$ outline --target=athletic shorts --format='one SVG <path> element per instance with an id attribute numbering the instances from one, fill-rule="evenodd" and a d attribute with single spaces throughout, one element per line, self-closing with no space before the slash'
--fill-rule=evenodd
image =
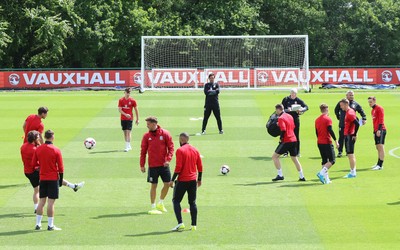
<path id="1" fill-rule="evenodd" d="M 39 171 L 35 171 L 32 173 L 25 173 L 25 175 L 29 180 L 33 188 L 38 187 L 39 185 Z"/>
<path id="2" fill-rule="evenodd" d="M 381 132 L 381 136 L 379 137 L 376 136 L 376 132 L 374 132 L 374 135 L 375 145 L 382 144 L 384 145 L 385 141 L 386 134 L 386 130 L 382 130 Z"/>
<path id="3" fill-rule="evenodd" d="M 47 197 L 50 199 L 58 199 L 59 197 L 59 181 L 57 180 L 42 180 L 44 181 L 40 181 L 39 193 L 39 197 L 41 198 L 45 198 Z"/>
<path id="4" fill-rule="evenodd" d="M 147 182 L 154 184 L 157 184 L 158 182 L 158 178 L 161 177 L 162 181 L 165 182 L 170 182 L 171 180 L 171 176 L 170 167 L 166 167 L 162 166 L 160 167 L 149 167 L 148 171 L 148 175 Z"/>
<path id="5" fill-rule="evenodd" d="M 334 146 L 331 144 L 318 144 L 318 146 L 322 160 L 322 165 L 326 164 L 329 160 L 333 165 L 335 161 L 335 155 Z"/>
<path id="6" fill-rule="evenodd" d="M 346 154 L 354 154 L 355 141 L 352 139 L 352 135 L 346 135 L 345 138 L 345 142 Z"/>
<path id="7" fill-rule="evenodd" d="M 275 152 L 276 153 L 280 155 L 284 154 L 285 153 L 289 152 L 290 156 L 297 156 L 298 154 L 297 142 L 291 142 L 283 143 L 281 142 L 276 149 Z"/>
<path id="8" fill-rule="evenodd" d="M 133 121 L 131 120 L 121 120 L 121 124 L 122 130 L 132 130 L 132 125 Z"/>

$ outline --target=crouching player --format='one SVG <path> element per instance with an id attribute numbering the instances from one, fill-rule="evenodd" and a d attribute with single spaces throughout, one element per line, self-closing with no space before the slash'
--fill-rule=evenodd
<path id="1" fill-rule="evenodd" d="M 332 119 L 328 115 L 329 112 L 328 105 L 324 104 L 320 104 L 320 110 L 322 114 L 315 120 L 315 127 L 316 131 L 318 148 L 322 159 L 322 167 L 321 171 L 317 173 L 317 176 L 323 184 L 329 184 L 330 180 L 328 175 L 328 171 L 331 166 L 335 164 L 335 153 L 331 138 L 332 137 L 334 141 L 337 149 L 339 145 L 336 139 L 335 133 L 332 129 Z"/>

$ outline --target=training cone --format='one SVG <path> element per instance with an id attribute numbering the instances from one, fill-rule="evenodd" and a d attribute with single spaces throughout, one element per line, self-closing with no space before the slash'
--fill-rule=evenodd
<path id="1" fill-rule="evenodd" d="M 185 213 L 190 213 L 190 209 L 188 208 L 186 208 L 181 211 Z"/>

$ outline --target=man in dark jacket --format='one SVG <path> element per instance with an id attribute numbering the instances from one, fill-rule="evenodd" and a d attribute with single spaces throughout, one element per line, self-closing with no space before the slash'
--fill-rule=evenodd
<path id="1" fill-rule="evenodd" d="M 225 133 L 224 132 L 222 128 L 222 124 L 220 112 L 220 108 L 219 104 L 218 97 L 220 91 L 220 87 L 218 83 L 214 82 L 215 76 L 213 73 L 210 73 L 208 78 L 209 82 L 204 85 L 204 93 L 206 97 L 205 100 L 204 111 L 204 115 L 202 127 L 202 134 L 204 135 L 206 131 L 206 128 L 208 120 L 211 114 L 211 112 L 213 112 L 216 119 L 220 135 L 221 134 Z"/>
<path id="2" fill-rule="evenodd" d="M 337 157 L 339 158 L 342 157 L 343 148 L 345 136 L 344 138 L 344 130 L 345 124 L 344 120 L 346 112 L 343 111 L 340 107 L 340 101 L 336 104 L 335 110 L 335 114 L 337 118 L 339 121 L 339 137 L 338 141 L 339 145 L 338 149 L 338 153 Z M 366 122 L 366 115 L 363 109 L 360 104 L 357 103 L 354 99 L 354 93 L 352 90 L 348 90 L 346 94 L 346 99 L 349 100 L 349 107 L 351 108 L 360 114 L 362 118 L 362 124 L 364 125 Z"/>

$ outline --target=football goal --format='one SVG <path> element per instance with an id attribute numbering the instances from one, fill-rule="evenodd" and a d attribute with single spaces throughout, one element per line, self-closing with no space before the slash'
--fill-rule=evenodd
<path id="1" fill-rule="evenodd" d="M 303 88 L 309 91 L 308 35 L 286 35 L 284 36 L 142 36 L 141 45 L 141 83 L 143 89 L 173 89 L 202 88 L 207 81 L 207 77 L 210 73 L 214 73 L 216 81 L 224 88 L 273 89 Z"/>

